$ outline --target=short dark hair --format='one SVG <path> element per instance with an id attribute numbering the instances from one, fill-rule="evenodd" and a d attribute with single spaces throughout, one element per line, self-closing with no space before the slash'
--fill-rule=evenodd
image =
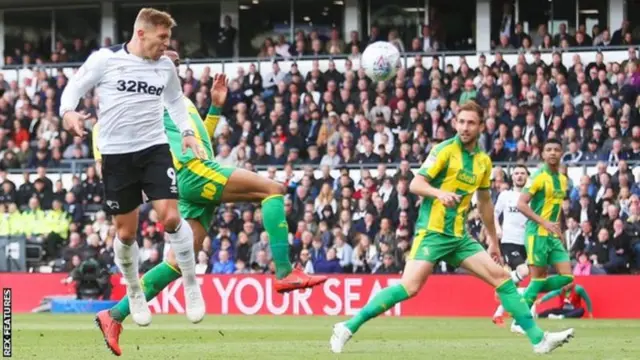
<path id="1" fill-rule="evenodd" d="M 550 144 L 555 144 L 560 146 L 561 148 L 562 146 L 562 145 L 561 141 L 555 138 L 548 138 L 544 143 L 543 148 Z"/>
<path id="2" fill-rule="evenodd" d="M 520 168 L 524 169 L 528 176 L 529 175 L 530 175 L 528 168 L 523 164 L 518 164 L 513 167 L 514 170 Z"/>

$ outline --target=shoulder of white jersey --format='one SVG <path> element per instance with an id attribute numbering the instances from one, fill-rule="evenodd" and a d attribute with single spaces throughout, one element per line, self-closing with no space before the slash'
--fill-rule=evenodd
<path id="1" fill-rule="evenodd" d="M 94 66 L 98 63 L 104 63 L 104 60 L 108 59 L 114 55 L 114 52 L 108 48 L 101 48 L 89 54 L 89 59 L 87 59 L 87 62 L 92 63 Z"/>
<path id="2" fill-rule="evenodd" d="M 128 53 L 128 52 L 125 46 L 125 43 L 121 43 L 112 46 L 103 48 L 99 50 L 105 50 L 110 52 L 113 53 L 123 52 Z"/>
<path id="3" fill-rule="evenodd" d="M 157 60 L 157 64 L 160 65 L 167 66 L 172 70 L 176 69 L 175 68 L 175 66 L 173 62 L 168 56 L 164 55 L 163 55 Z"/>

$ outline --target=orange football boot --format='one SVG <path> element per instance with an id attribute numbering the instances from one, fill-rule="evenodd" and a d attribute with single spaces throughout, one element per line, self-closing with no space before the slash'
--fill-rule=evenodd
<path id="1" fill-rule="evenodd" d="M 103 335 L 106 346 L 110 349 L 113 354 L 117 356 L 120 356 L 122 352 L 119 346 L 119 337 L 122 331 L 122 324 L 113 319 L 110 315 L 108 310 L 103 310 L 96 315 L 95 322 L 98 327 L 101 331 Z"/>
<path id="2" fill-rule="evenodd" d="M 327 280 L 326 276 L 311 275 L 305 274 L 303 270 L 298 266 L 293 269 L 287 276 L 281 279 L 276 280 L 274 284 L 275 290 L 279 293 L 286 293 L 298 289 L 312 288 L 323 283 Z"/>

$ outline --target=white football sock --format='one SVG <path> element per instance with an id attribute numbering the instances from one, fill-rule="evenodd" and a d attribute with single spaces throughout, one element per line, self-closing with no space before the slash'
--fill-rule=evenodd
<path id="1" fill-rule="evenodd" d="M 167 237 L 174 252 L 182 275 L 185 286 L 197 285 L 197 282 L 195 272 L 195 256 L 193 247 L 194 241 L 194 236 L 191 228 L 187 222 L 182 218 L 181 221 L 174 233 L 167 233 Z"/>
<path id="2" fill-rule="evenodd" d="M 140 283 L 138 275 L 139 264 L 138 245 L 135 240 L 131 245 L 124 244 L 116 235 L 114 242 L 114 252 L 115 254 L 114 261 L 122 273 L 123 276 L 129 287 L 130 287 L 135 291 L 140 291 Z"/>
<path id="3" fill-rule="evenodd" d="M 518 266 L 510 273 L 511 277 L 515 284 L 517 284 L 524 280 L 529 274 L 529 269 L 527 265 L 526 264 L 522 264 Z"/>
<path id="4" fill-rule="evenodd" d="M 520 283 L 523 279 L 520 276 L 520 275 L 517 270 L 512 270 L 510 273 L 511 278 L 515 284 L 516 284 Z"/>
<path id="5" fill-rule="evenodd" d="M 504 307 L 501 305 L 499 305 L 495 312 L 493 318 L 503 316 L 504 312 Z"/>

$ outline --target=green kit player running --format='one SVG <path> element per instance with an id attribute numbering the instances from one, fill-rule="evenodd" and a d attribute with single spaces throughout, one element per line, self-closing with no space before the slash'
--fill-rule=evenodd
<path id="1" fill-rule="evenodd" d="M 518 201 L 518 210 L 529 219 L 526 225 L 525 234 L 525 246 L 527 253 L 527 259 L 532 279 L 524 294 L 524 298 L 529 306 L 533 304 L 540 292 L 550 292 L 561 288 L 573 282 L 573 278 L 569 254 L 564 247 L 563 234 L 560 226 L 561 206 L 567 195 L 568 185 L 568 178 L 559 172 L 560 161 L 562 154 L 562 144 L 556 139 L 549 139 L 544 143 L 542 155 L 544 162 L 541 168 L 532 175 L 522 192 Z M 547 267 L 552 264 L 556 269 L 558 275 L 547 277 Z M 520 333 L 515 320 L 512 326 L 512 331 Z"/>
<path id="2" fill-rule="evenodd" d="M 417 294 L 433 271 L 435 265 L 440 261 L 444 261 L 455 267 L 462 267 L 494 287 L 505 309 L 523 325 L 536 353 L 548 353 L 565 343 L 573 336 L 573 329 L 552 333 L 545 333 L 537 326 L 509 274 L 497 263 L 502 261 L 495 228 L 494 211 L 489 189 L 492 163 L 488 155 L 478 148 L 478 138 L 484 126 L 483 109 L 472 100 L 460 107 L 455 123 L 458 135 L 434 147 L 429 156 L 410 185 L 410 191 L 423 198 L 416 226 L 416 233 L 400 284 L 383 289 L 357 314 L 349 320 L 335 325 L 330 342 L 332 352 L 340 353 L 346 343 L 359 329 L 366 322 L 385 312 L 396 304 Z M 487 231 L 488 252 L 476 241 L 469 237 L 465 229 L 466 218 L 473 195 L 477 194 L 478 208 Z"/>
<path id="3" fill-rule="evenodd" d="M 164 124 L 177 174 L 175 185 L 179 193 L 179 209 L 181 216 L 187 220 L 194 233 L 194 246 L 196 255 L 200 250 L 216 207 L 222 203 L 247 202 L 262 202 L 263 224 L 269 236 L 271 249 L 276 267 L 276 280 L 273 285 L 277 292 L 283 293 L 298 289 L 313 287 L 326 281 L 326 276 L 308 276 L 299 268 L 293 268 L 289 260 L 288 227 L 286 220 L 283 196 L 287 189 L 281 184 L 244 169 L 222 166 L 212 160 L 214 156 L 210 140 L 217 126 L 221 109 L 225 105 L 228 89 L 225 75 L 216 75 L 211 91 L 212 104 L 204 122 L 201 118 L 195 106 L 185 97 L 195 137 L 199 140 L 201 147 L 206 154 L 194 155 L 192 151 L 183 149 L 181 140 L 182 136 L 166 111 Z M 97 314 L 96 321 L 102 332 L 108 348 L 117 356 L 121 355 L 119 336 L 122 330 L 122 322 L 130 314 L 128 298 L 124 297 L 113 309 L 103 311 Z M 145 274 L 141 282 L 147 300 L 152 299 L 173 281 L 181 277 L 173 252 L 169 252 L 168 258 Z M 178 55 L 174 50 L 164 52 L 178 67 L 180 63 Z"/>

